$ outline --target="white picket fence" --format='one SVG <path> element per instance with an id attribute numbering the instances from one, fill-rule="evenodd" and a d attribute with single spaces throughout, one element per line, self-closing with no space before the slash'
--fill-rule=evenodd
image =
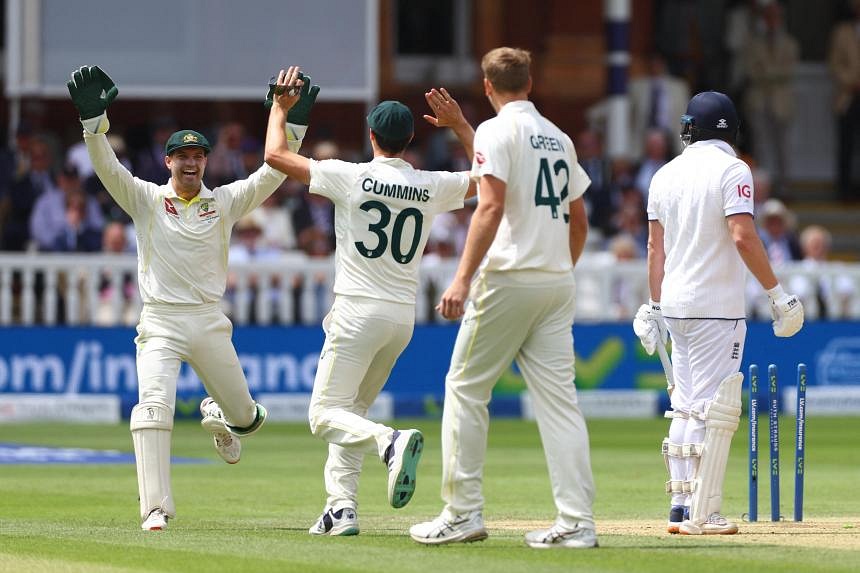
<path id="1" fill-rule="evenodd" d="M 136 283 L 137 261 L 134 255 L 79 254 L 75 255 L 0 253 L 0 325 L 89 325 L 110 326 L 135 324 L 141 305 Z M 331 304 L 334 275 L 334 259 L 317 259 L 290 252 L 282 260 L 230 265 L 231 285 L 224 299 L 224 308 L 236 324 L 318 324 Z M 605 253 L 586 253 L 577 266 L 577 322 L 629 321 L 639 304 L 649 299 L 645 261 L 617 261 Z M 859 319 L 860 313 L 860 264 L 826 263 L 813 268 L 798 263 L 781 267 L 778 274 L 786 289 L 798 279 L 814 282 L 828 279 L 853 286 L 853 293 L 836 318 Z M 424 257 L 415 315 L 419 323 L 435 320 L 433 307 L 454 273 L 458 260 Z M 816 297 L 803 300 L 810 319 L 818 317 Z M 750 299 L 751 308 L 762 301 Z M 112 288 L 127 283 L 127 288 Z"/>

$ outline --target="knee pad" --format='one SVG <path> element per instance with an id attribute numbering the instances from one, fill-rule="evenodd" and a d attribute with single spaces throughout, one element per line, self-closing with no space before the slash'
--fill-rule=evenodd
<path id="1" fill-rule="evenodd" d="M 147 429 L 164 430 L 172 431 L 173 425 L 173 414 L 168 406 L 157 402 L 144 402 L 133 407 L 130 418 L 130 430 L 134 433 L 135 431 Z"/>
<path id="2" fill-rule="evenodd" d="M 141 518 L 145 519 L 153 509 L 159 508 L 170 517 L 175 517 L 175 507 L 172 495 L 170 479 L 170 459 L 171 437 L 173 425 L 173 413 L 166 405 L 155 402 L 145 402 L 135 406 L 131 413 L 130 427 L 134 445 L 139 491 Z"/>

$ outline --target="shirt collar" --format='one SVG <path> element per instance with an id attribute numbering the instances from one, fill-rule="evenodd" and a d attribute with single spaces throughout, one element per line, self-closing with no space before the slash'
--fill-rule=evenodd
<path id="1" fill-rule="evenodd" d="M 693 148 L 716 147 L 733 157 L 738 157 L 731 145 L 724 141 L 719 139 L 710 139 L 708 140 L 704 140 L 698 141 L 688 146 L 687 148 Z"/>
<path id="2" fill-rule="evenodd" d="M 189 204 L 205 199 L 210 199 L 214 197 L 213 191 L 207 188 L 205 184 L 201 183 L 201 190 L 197 195 L 187 202 Z M 184 201 L 176 192 L 172 184 L 172 179 L 163 186 L 165 189 L 165 197 L 174 198 Z"/>
<path id="3" fill-rule="evenodd" d="M 534 111 L 535 109 L 533 102 L 526 100 L 515 100 L 504 104 L 500 110 L 499 109 L 498 115 L 521 112 Z"/>
<path id="4" fill-rule="evenodd" d="M 372 159 L 372 162 L 381 163 L 389 165 L 396 167 L 411 166 L 411 165 L 400 157 L 395 157 L 377 156 Z"/>

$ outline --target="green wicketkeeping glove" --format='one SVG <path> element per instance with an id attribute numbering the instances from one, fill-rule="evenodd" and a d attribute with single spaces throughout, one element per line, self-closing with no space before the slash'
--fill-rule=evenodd
<path id="1" fill-rule="evenodd" d="M 309 122 L 309 115 L 320 89 L 318 85 L 311 86 L 311 77 L 300 73 L 299 77 L 304 83 L 301 89 L 299 101 L 292 107 L 288 113 L 288 122 L 297 125 L 302 125 L 307 126 Z M 276 86 L 276 79 L 273 75 L 270 79 L 267 92 L 264 103 L 264 108 L 269 109 L 273 104 L 273 98 Z"/>
<path id="2" fill-rule="evenodd" d="M 309 116 L 318 94 L 320 90 L 320 86 L 316 85 L 311 86 L 311 77 L 300 72 L 299 77 L 304 83 L 301 88 L 299 101 L 289 110 L 287 119 L 289 123 L 306 126 L 309 124 Z"/>
<path id="3" fill-rule="evenodd" d="M 267 110 L 271 108 L 273 104 L 273 99 L 274 93 L 276 86 L 276 77 L 272 76 L 269 81 L 268 88 L 265 98 L 264 102 L 264 106 Z"/>
<path id="4" fill-rule="evenodd" d="M 81 120 L 86 120 L 98 117 L 104 113 L 106 109 L 118 94 L 118 90 L 111 78 L 98 66 L 84 66 L 72 73 L 72 79 L 66 83 L 73 103 L 77 109 Z"/>

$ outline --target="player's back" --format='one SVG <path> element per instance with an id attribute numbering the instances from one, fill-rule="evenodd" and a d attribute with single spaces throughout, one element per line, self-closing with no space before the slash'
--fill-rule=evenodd
<path id="1" fill-rule="evenodd" d="M 664 315 L 680 318 L 742 318 L 744 314 L 743 294 L 744 268 L 729 231 L 726 217 L 734 214 L 752 212 L 752 189 L 749 168 L 736 157 L 728 144 L 710 140 L 692 144 L 655 174 L 650 187 L 648 209 L 649 219 L 658 220 L 664 228 L 665 272 L 661 299 Z"/>
<path id="2" fill-rule="evenodd" d="M 468 183 L 468 174 L 417 170 L 400 158 L 376 157 L 372 162 L 357 164 L 334 160 L 312 162 L 310 191 L 330 198 L 335 203 L 336 273 L 334 292 L 339 295 L 359 296 L 413 305 L 416 296 L 420 260 L 429 235 L 432 221 L 436 214 L 462 207 Z"/>
<path id="3" fill-rule="evenodd" d="M 472 176 L 492 175 L 506 183 L 504 215 L 485 262 L 485 270 L 533 270 L 568 273 L 572 268 L 569 246 L 569 202 L 581 196 L 590 182 L 577 162 L 575 149 L 570 138 L 536 110 L 531 101 L 513 101 L 502 107 L 498 115 L 480 125 L 475 135 L 475 157 Z"/>

